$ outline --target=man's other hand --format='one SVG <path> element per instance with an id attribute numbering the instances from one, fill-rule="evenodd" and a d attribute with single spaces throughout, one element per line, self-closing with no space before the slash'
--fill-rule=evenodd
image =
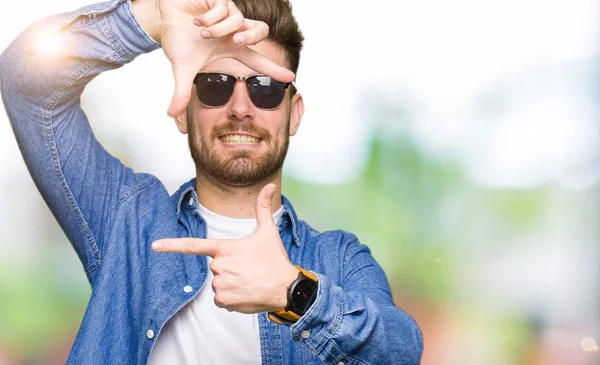
<path id="1" fill-rule="evenodd" d="M 244 313 L 273 312 L 283 310 L 287 303 L 287 288 L 298 275 L 298 270 L 292 265 L 284 248 L 277 228 L 273 220 L 271 207 L 273 194 L 275 190 L 275 184 L 268 184 L 261 191 L 257 198 L 256 207 L 257 224 L 254 232 L 248 236 L 241 239 L 198 239 L 192 238 L 170 239 L 162 239 L 154 242 L 152 246 L 153 251 L 205 255 L 213 257 L 210 268 L 214 275 L 212 286 L 215 296 L 215 304 L 220 307 Z"/>
<path id="2" fill-rule="evenodd" d="M 197 72 L 205 65 L 219 58 L 234 58 L 257 72 L 268 75 L 280 81 L 291 82 L 295 77 L 294 73 L 282 66 L 275 63 L 247 47 L 263 40 L 267 37 L 269 29 L 265 23 L 244 18 L 239 10 L 231 0 L 133 0 L 133 11 L 143 28 L 156 40 L 161 43 L 164 52 L 171 63 L 175 82 L 175 90 L 168 111 L 168 116 L 177 117 L 185 111 L 191 96 L 193 80 Z"/>

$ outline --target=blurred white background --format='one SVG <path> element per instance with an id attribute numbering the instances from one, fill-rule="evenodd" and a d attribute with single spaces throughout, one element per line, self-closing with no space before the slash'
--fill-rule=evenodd
<path id="1" fill-rule="evenodd" d="M 595 341 L 600 339 L 599 316 L 597 196 L 600 175 L 599 84 L 599 2 L 591 0 L 494 0 L 322 1 L 293 0 L 294 10 L 306 39 L 297 78 L 298 86 L 305 99 L 306 111 L 298 136 L 293 137 L 285 169 L 287 176 L 314 185 L 335 185 L 351 181 L 365 171 L 373 135 L 380 129 L 409 136 L 427 156 L 437 161 L 454 161 L 475 188 L 493 191 L 526 191 L 548 189 L 541 221 L 524 233 L 505 237 L 491 235 L 502 230 L 502 221 L 487 231 L 486 221 L 460 222 L 466 241 L 454 242 L 446 249 L 462 259 L 453 293 L 438 306 L 459 311 L 474 305 L 488 317 L 501 318 L 504 312 L 537 314 L 544 330 L 540 332 L 542 348 L 558 348 L 561 354 L 542 359 L 521 357 L 524 364 L 577 364 L 600 364 Z M 116 71 L 104 74 L 88 86 L 82 101 L 98 137 L 112 153 L 128 158 L 125 162 L 136 170 L 156 174 L 172 192 L 195 173 L 185 138 L 165 114 L 173 88 L 169 64 L 159 49 Z M 45 241 L 65 241 L 30 180 L 4 113 L 0 113 L 0 194 L 0 265 L 8 263 L 15 282 L 19 280 L 18 266 L 36 269 L 43 260 L 39 255 L 57 255 L 65 263 L 58 275 L 64 275 L 68 283 L 86 291 L 87 282 L 68 243 L 40 251 Z M 444 328 L 454 326 L 459 338 L 431 343 L 423 364 L 508 364 L 514 357 L 497 349 L 493 327 L 462 320 L 459 314 L 441 326 L 441 337 L 455 333 Z M 71 10 L 89 4 L 80 0 L 45 1 L 32 0 L 0 5 L 0 49 L 4 49 L 25 26 L 47 15 Z M 386 119 L 384 127 L 374 117 L 384 109 L 399 117 Z"/>

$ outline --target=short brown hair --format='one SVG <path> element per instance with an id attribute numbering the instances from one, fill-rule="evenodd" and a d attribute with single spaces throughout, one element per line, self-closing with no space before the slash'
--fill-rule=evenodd
<path id="1" fill-rule="evenodd" d="M 269 26 L 269 34 L 266 40 L 271 40 L 283 49 L 292 72 L 296 73 L 299 67 L 300 55 L 304 38 L 300 30 L 297 22 L 292 13 L 292 7 L 289 0 L 233 0 L 237 7 L 246 18 L 261 21 L 265 23 Z"/>

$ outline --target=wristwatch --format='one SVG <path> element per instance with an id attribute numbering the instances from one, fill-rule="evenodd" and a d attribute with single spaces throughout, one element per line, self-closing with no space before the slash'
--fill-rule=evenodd
<path id="1" fill-rule="evenodd" d="M 283 311 L 271 312 L 268 313 L 268 318 L 272 321 L 278 324 L 282 324 L 285 321 L 295 322 L 301 318 L 313 304 L 317 296 L 318 284 L 318 279 L 316 275 L 298 266 L 295 267 L 299 270 L 298 277 L 293 281 L 287 289 L 287 305 Z"/>

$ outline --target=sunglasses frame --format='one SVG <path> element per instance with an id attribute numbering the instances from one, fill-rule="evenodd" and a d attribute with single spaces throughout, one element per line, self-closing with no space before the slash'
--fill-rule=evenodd
<path id="1" fill-rule="evenodd" d="M 249 89 L 250 86 L 249 81 L 250 80 L 257 77 L 267 77 L 274 81 L 279 82 L 284 85 L 284 90 L 288 89 L 290 85 L 293 86 L 292 92 L 294 95 L 297 89 L 295 81 L 289 82 L 282 82 L 275 79 L 269 76 L 264 74 L 260 74 L 249 76 L 236 76 L 221 72 L 204 72 L 200 73 L 197 73 L 193 80 L 193 84 L 197 86 L 199 78 L 205 75 L 223 75 L 235 79 L 236 83 L 243 80 L 246 84 L 246 88 L 250 99 L 253 105 L 257 108 L 261 110 L 273 110 L 278 108 L 281 104 L 285 96 L 285 90 L 281 101 L 275 107 L 269 108 L 264 108 L 257 106 L 250 96 Z M 235 84 L 229 97 L 226 102 L 222 105 L 217 106 L 213 106 L 205 104 L 195 92 L 199 101 L 205 106 L 209 108 L 220 108 L 226 105 L 231 99 L 233 92 L 235 88 Z"/>

